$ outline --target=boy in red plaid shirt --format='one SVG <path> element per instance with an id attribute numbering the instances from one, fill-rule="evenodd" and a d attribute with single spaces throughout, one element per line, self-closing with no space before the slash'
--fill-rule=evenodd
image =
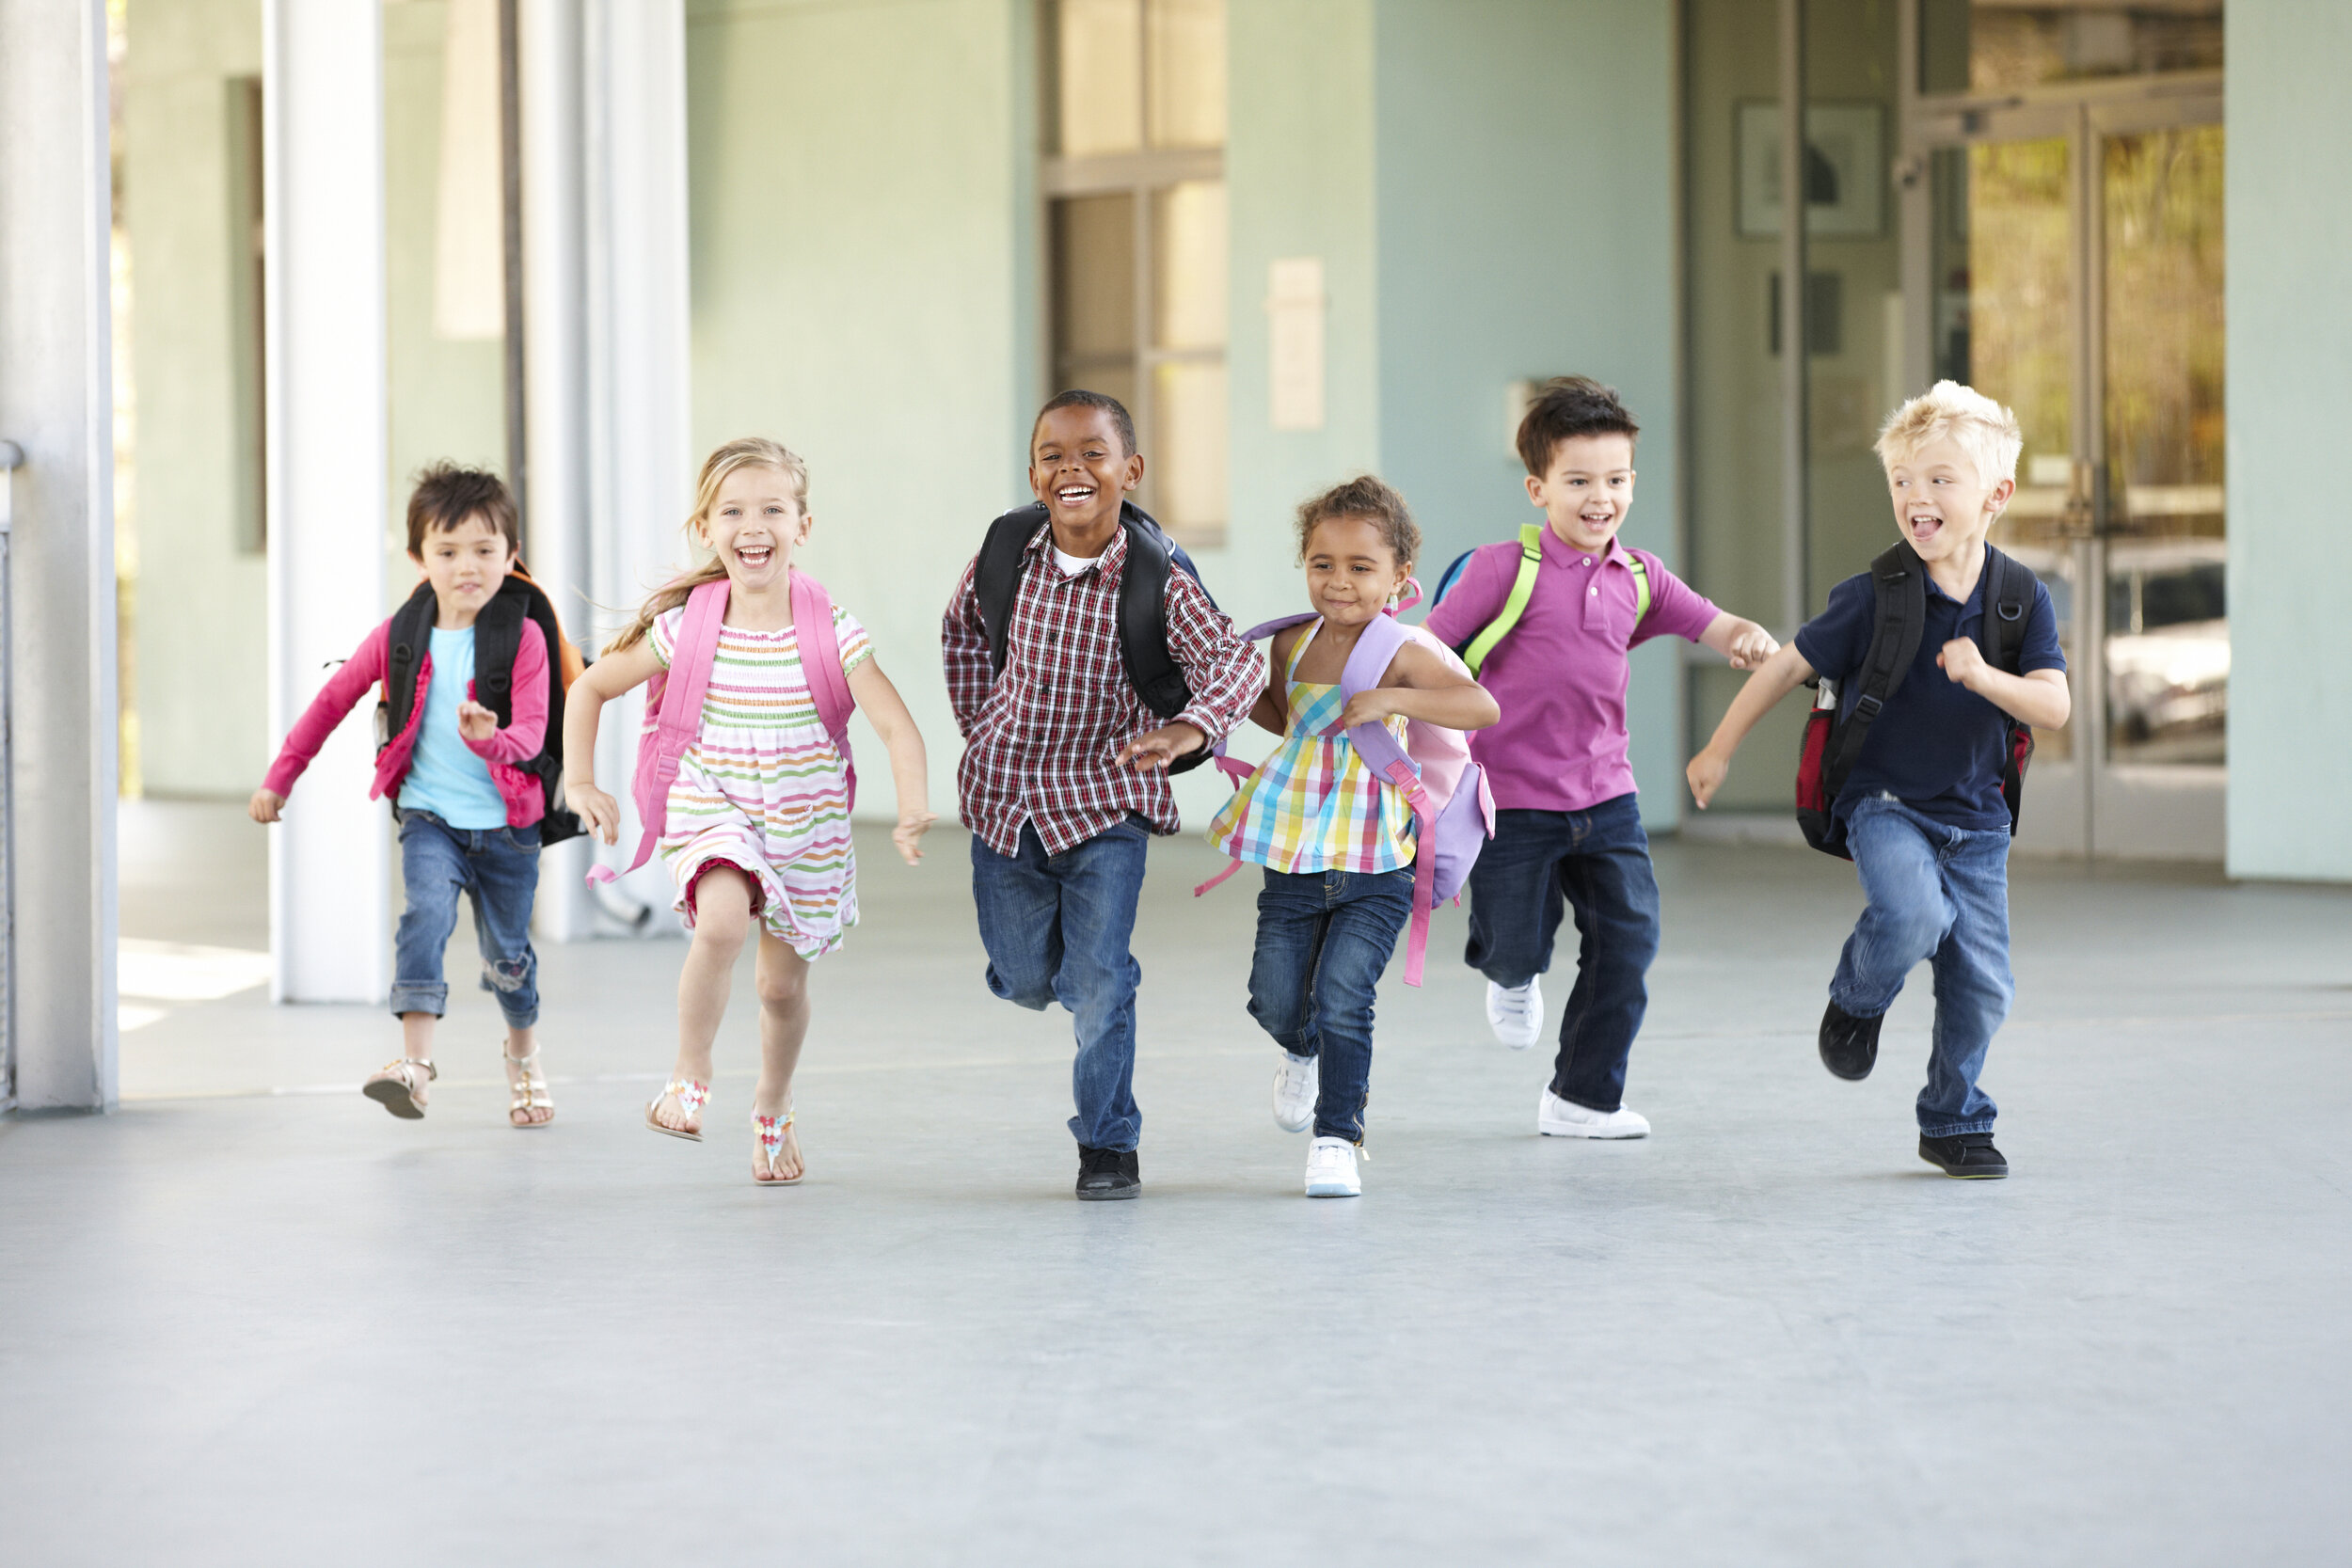
<path id="1" fill-rule="evenodd" d="M 1074 1015 L 1073 1133 L 1081 1148 L 1077 1197 L 1103 1200 L 1137 1196 L 1140 1115 L 1132 1094 L 1136 990 L 1141 974 L 1129 947 L 1150 836 L 1180 831 L 1167 769 L 1181 757 L 1202 752 L 1243 721 L 1263 687 L 1261 659 L 1187 571 L 1170 563 L 1163 602 L 1167 649 L 1186 689 L 1179 711 L 1165 720 L 1139 697 L 1120 649 L 1120 587 L 1139 554 L 1175 552 L 1147 515 L 1123 503 L 1145 471 L 1127 410 L 1108 395 L 1070 390 L 1048 402 L 1034 426 L 1028 477 L 1040 505 L 1002 519 L 1039 518 L 1021 549 L 998 668 L 976 556 L 952 595 L 942 627 L 946 682 L 966 749 L 958 771 L 961 816 L 971 831 L 975 897 L 993 994 L 1037 1010 L 1057 1000 Z"/>

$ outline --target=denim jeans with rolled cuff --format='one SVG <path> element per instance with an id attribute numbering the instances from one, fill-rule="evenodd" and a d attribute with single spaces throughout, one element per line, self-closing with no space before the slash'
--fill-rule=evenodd
<path id="1" fill-rule="evenodd" d="M 454 829 L 430 812 L 405 809 L 398 814 L 405 907 L 396 934 L 396 973 L 389 1002 L 394 1014 L 421 1012 L 438 1017 L 445 1013 L 448 990 L 444 977 L 443 955 L 455 927 L 461 896 L 471 900 L 483 969 L 481 987 L 493 994 L 510 1028 L 531 1028 L 537 1021 L 536 960 L 528 933 L 538 883 L 539 829 L 536 824 L 484 830 Z"/>
<path id="2" fill-rule="evenodd" d="M 1556 1097 L 1604 1114 L 1621 1108 L 1629 1051 L 1646 1012 L 1645 976 L 1660 942 L 1660 897 L 1635 794 L 1628 793 L 1579 812 L 1514 809 L 1498 811 L 1496 832 L 1470 871 L 1468 963 L 1497 984 L 1516 988 L 1548 971 L 1565 908 L 1572 910 L 1580 940 L 1577 979 L 1565 1004 L 1550 1089 Z"/>
<path id="3" fill-rule="evenodd" d="M 1143 817 L 1135 816 L 1057 855 L 1047 854 L 1033 826 L 1024 824 L 1015 856 L 998 855 L 977 832 L 971 838 L 974 898 L 987 961 L 986 982 L 993 994 L 1038 1011 L 1057 1001 L 1073 1015 L 1076 1050 L 1073 1069 L 1073 1115 L 1068 1127 L 1082 1147 L 1132 1151 L 1139 1139 L 1140 1115 L 1132 1092 L 1138 966 L 1130 948 L 1151 832 Z"/>
<path id="4" fill-rule="evenodd" d="M 1314 1135 L 1361 1143 L 1369 1085 L 1375 990 L 1412 909 L 1413 873 L 1410 867 L 1380 874 L 1331 870 L 1292 874 L 1266 869 L 1261 895 L 1248 1011 L 1287 1053 L 1319 1058 L 1319 1093 L 1314 1118 Z"/>
<path id="5" fill-rule="evenodd" d="M 1913 969 L 1924 959 L 1931 964 L 1935 1009 L 1927 1083 L 1915 1104 L 1922 1135 L 1947 1137 L 1992 1131 L 1998 1108 L 1977 1085 L 1991 1040 L 2009 1011 L 2014 990 L 2009 958 L 2007 869 L 2011 835 L 2008 827 L 1971 831 L 1943 824 L 1886 796 L 1859 800 L 1848 815 L 1848 843 L 1867 904 L 1844 947 L 1830 990 L 1830 999 L 1846 1013 L 1867 1018 L 1886 1012 Z"/>

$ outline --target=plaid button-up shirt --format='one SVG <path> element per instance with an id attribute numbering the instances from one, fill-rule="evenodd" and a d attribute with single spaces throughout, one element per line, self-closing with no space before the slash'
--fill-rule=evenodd
<path id="1" fill-rule="evenodd" d="M 962 575 L 943 620 L 943 647 L 947 687 L 966 748 L 957 774 L 962 821 L 999 855 L 1015 855 L 1023 825 L 1033 824 L 1047 853 L 1059 854 L 1138 813 L 1162 835 L 1181 827 L 1167 774 L 1118 764 L 1118 752 L 1135 736 L 1167 722 L 1143 704 L 1128 678 L 1118 635 L 1119 589 L 1127 555 L 1127 531 L 1116 530 L 1106 551 L 1073 577 L 1065 577 L 1048 549 L 1052 531 L 1045 527 L 1025 546 L 1002 673 L 993 675 L 975 588 L 977 557 Z M 1194 725 L 1214 744 L 1243 721 L 1263 689 L 1263 667 L 1257 653 L 1186 573 L 1171 568 L 1166 598 L 1168 649 L 1184 674 L 1193 700 L 1176 720 Z"/>

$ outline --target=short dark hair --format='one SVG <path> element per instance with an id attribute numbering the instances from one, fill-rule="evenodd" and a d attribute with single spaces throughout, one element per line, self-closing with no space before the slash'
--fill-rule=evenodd
<path id="1" fill-rule="evenodd" d="M 1046 414 L 1067 407 L 1086 407 L 1104 412 L 1110 417 L 1123 448 L 1123 455 L 1134 456 L 1138 449 L 1136 428 L 1128 409 L 1118 400 L 1110 395 L 1089 390 L 1073 388 L 1062 391 L 1048 401 L 1040 410 L 1032 424 L 1032 443 L 1034 447 L 1036 429 Z"/>
<path id="2" fill-rule="evenodd" d="M 1344 517 L 1360 518 L 1374 524 L 1402 567 L 1409 567 L 1417 561 L 1422 542 L 1421 532 L 1402 494 L 1368 473 L 1333 487 L 1301 504 L 1296 516 L 1297 541 L 1302 561 L 1314 528 L 1326 521 Z"/>
<path id="3" fill-rule="evenodd" d="M 1615 389 L 1586 376 L 1566 376 L 1549 379 L 1530 404 L 1518 431 L 1517 447 L 1529 474 L 1540 478 L 1547 472 L 1560 441 L 1573 437 L 1617 433 L 1635 440 L 1640 428 L 1621 402 Z"/>
<path id="4" fill-rule="evenodd" d="M 518 510 L 510 490 L 497 474 L 442 461 L 419 472 L 406 512 L 407 551 L 421 558 L 426 532 L 450 531 L 463 525 L 469 518 L 480 516 L 507 540 L 511 553 L 519 553 L 522 546 Z"/>

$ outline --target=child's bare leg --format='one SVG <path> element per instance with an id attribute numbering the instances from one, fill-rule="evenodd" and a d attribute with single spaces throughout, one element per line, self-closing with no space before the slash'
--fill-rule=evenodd
<path id="1" fill-rule="evenodd" d="M 755 978 L 760 1006 L 762 1069 L 752 1105 L 755 1116 L 782 1116 L 792 1104 L 792 1082 L 810 1019 L 807 981 L 810 965 L 788 945 L 763 930 L 757 954 Z M 793 1129 L 787 1128 L 783 1147 L 771 1172 L 755 1143 L 755 1174 L 757 1179 L 789 1180 L 801 1175 L 804 1166 Z"/>
<path id="2" fill-rule="evenodd" d="M 674 1077 L 707 1084 L 712 1076 L 712 1045 L 727 1006 L 733 970 L 751 929 L 751 887 L 742 874 L 720 866 L 701 875 L 694 891 L 695 920 L 690 949 L 682 968 L 678 994 L 679 1043 Z M 699 1119 L 665 1095 L 658 1103 L 653 1116 L 662 1126 L 683 1131 L 699 1130 Z"/>
<path id="3" fill-rule="evenodd" d="M 403 1028 L 404 1058 L 421 1063 L 430 1061 L 439 1015 L 418 1011 L 400 1014 Z M 410 1095 L 420 1108 L 427 1103 L 429 1096 L 429 1081 L 423 1072 L 413 1074 L 415 1082 Z"/>

